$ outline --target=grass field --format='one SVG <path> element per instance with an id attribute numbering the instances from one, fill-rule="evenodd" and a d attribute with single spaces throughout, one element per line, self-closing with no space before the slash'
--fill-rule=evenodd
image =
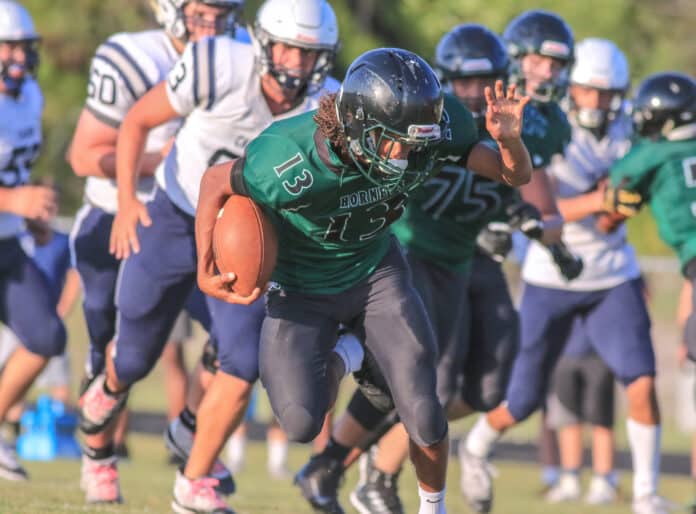
<path id="1" fill-rule="evenodd" d="M 123 493 L 127 503 L 120 506 L 86 506 L 78 486 L 79 466 L 78 461 L 60 461 L 48 463 L 29 463 L 28 468 L 33 480 L 27 483 L 0 482 L 0 514 L 66 514 L 90 512 L 128 514 L 169 512 L 174 469 L 165 465 L 165 454 L 160 438 L 149 436 L 134 436 L 131 441 L 133 460 L 122 465 L 121 470 Z M 251 443 L 247 457 L 247 468 L 237 477 L 238 493 L 229 500 L 239 514 L 308 514 L 312 512 L 288 480 L 284 481 L 269 480 L 265 471 L 265 449 L 262 443 Z M 539 497 L 538 469 L 534 466 L 499 462 L 495 512 L 509 514 L 581 514 L 586 513 L 609 514 L 629 512 L 629 504 L 622 502 L 610 507 L 588 508 L 581 503 L 560 505 L 547 505 Z M 665 476 L 662 481 L 661 492 L 673 501 L 684 504 L 693 498 L 694 490 L 689 480 L 683 477 Z M 468 512 L 459 492 L 458 483 L 459 472 L 457 462 L 452 459 L 449 476 L 448 512 L 452 514 Z M 414 476 L 409 465 L 401 481 L 407 514 L 417 510 Z M 297 446 L 291 449 L 290 462 L 292 469 L 297 469 L 307 457 L 308 448 Z M 349 475 L 342 490 L 342 500 L 347 512 L 355 512 L 349 505 L 347 495 L 358 479 L 354 470 Z M 630 477 L 626 474 L 622 479 L 623 490 L 630 491 Z"/>

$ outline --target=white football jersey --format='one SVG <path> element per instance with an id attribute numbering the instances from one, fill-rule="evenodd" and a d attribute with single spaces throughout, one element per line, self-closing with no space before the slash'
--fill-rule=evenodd
<path id="1" fill-rule="evenodd" d="M 120 33 L 112 36 L 97 49 L 91 64 L 86 107 L 95 117 L 110 126 L 118 128 L 132 105 L 152 87 L 162 81 L 180 56 L 164 30 L 150 30 L 136 33 Z M 115 213 L 117 209 L 117 188 L 115 179 L 88 177 L 85 188 L 86 199 L 92 204 L 110 213 Z M 174 134 L 180 125 L 180 120 L 174 120 L 152 130 L 148 136 L 145 152 L 159 152 Z M 140 201 L 147 201 L 151 195 L 154 184 L 154 177 L 145 177 L 139 180 L 137 194 Z"/>
<path id="2" fill-rule="evenodd" d="M 565 223 L 563 231 L 563 240 L 571 251 L 583 259 L 584 267 L 582 274 L 576 279 L 570 282 L 565 281 L 552 261 L 548 251 L 536 242 L 531 244 L 524 263 L 522 274 L 524 280 L 535 285 L 581 291 L 589 291 L 612 287 L 640 276 L 640 271 L 634 250 L 627 242 L 625 225 L 620 225 L 614 233 L 604 234 L 596 229 L 596 216 L 592 215 L 575 222 Z M 572 138 L 563 156 L 556 156 L 547 170 L 557 198 L 570 198 L 590 191 L 600 179 L 606 177 L 611 166 L 629 150 L 633 124 L 627 115 L 622 114 L 611 123 L 605 136 L 600 141 L 588 130 L 578 126 L 573 117 L 569 117 L 572 127 Z"/>
<path id="3" fill-rule="evenodd" d="M 43 107 L 43 97 L 37 82 L 31 78 L 27 78 L 22 85 L 20 93 L 16 98 L 0 93 L 0 187 L 10 188 L 27 184 L 33 163 L 37 159 L 42 141 L 41 124 L 41 119 Z M 24 223 L 22 217 L 6 212 L 0 212 L 0 239 L 17 236 L 23 229 Z"/>
<path id="4" fill-rule="evenodd" d="M 253 47 L 223 36 L 218 36 L 189 44 L 181 58 L 170 72 L 167 81 L 167 93 L 171 105 L 185 120 L 177 135 L 171 151 L 156 172 L 156 180 L 176 205 L 193 216 L 198 200 L 200 182 L 203 174 L 212 165 L 242 156 L 248 143 L 274 121 L 316 109 L 321 96 L 338 88 L 338 82 L 332 79 L 326 81 L 324 89 L 305 99 L 293 109 L 278 116 L 273 116 L 262 92 L 260 76 L 256 67 Z"/>

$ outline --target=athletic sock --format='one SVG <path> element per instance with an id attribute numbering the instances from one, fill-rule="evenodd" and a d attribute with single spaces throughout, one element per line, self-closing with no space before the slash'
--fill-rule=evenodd
<path id="1" fill-rule="evenodd" d="M 446 514 L 445 501 L 445 489 L 438 492 L 428 492 L 422 489 L 419 484 L 418 488 L 418 492 L 420 499 L 420 505 L 418 514 Z"/>
<path id="2" fill-rule="evenodd" d="M 467 436 L 465 449 L 468 453 L 478 458 L 483 459 L 488 458 L 494 445 L 503 434 L 495 429 L 489 423 L 486 415 L 481 415 Z"/>
<path id="3" fill-rule="evenodd" d="M 340 357 L 344 364 L 346 375 L 359 370 L 362 366 L 362 362 L 364 357 L 364 350 L 361 343 L 355 335 L 349 332 L 348 332 L 340 336 L 334 348 L 334 352 Z"/>
<path id="4" fill-rule="evenodd" d="M 114 447 L 113 443 L 109 443 L 107 446 L 100 448 L 94 448 L 87 445 L 82 446 L 83 452 L 89 459 L 94 460 L 102 460 L 110 458 L 114 456 Z"/>
<path id="5" fill-rule="evenodd" d="M 351 450 L 350 446 L 345 446 L 339 443 L 331 436 L 322 454 L 328 457 L 338 461 L 343 462 L 350 452 Z"/>
<path id="6" fill-rule="evenodd" d="M 233 434 L 228 440 L 226 453 L 227 457 L 227 464 L 231 472 L 236 473 L 240 472 L 244 466 L 246 445 L 247 439 L 245 435 L 237 435 Z"/>
<path id="7" fill-rule="evenodd" d="M 287 466 L 288 448 L 288 442 L 284 440 L 269 440 L 267 444 L 268 446 L 268 461 L 267 463 L 268 469 L 271 473 L 284 472 Z"/>
<path id="8" fill-rule="evenodd" d="M 645 425 L 629 418 L 627 422 L 627 428 L 629 443 L 631 449 L 633 466 L 633 497 L 637 499 L 656 492 L 660 466 L 660 447 L 661 429 L 660 425 Z"/>
<path id="9" fill-rule="evenodd" d="M 183 425 L 187 427 L 192 433 L 196 433 L 196 415 L 186 406 L 182 411 L 179 416 L 179 418 Z"/>

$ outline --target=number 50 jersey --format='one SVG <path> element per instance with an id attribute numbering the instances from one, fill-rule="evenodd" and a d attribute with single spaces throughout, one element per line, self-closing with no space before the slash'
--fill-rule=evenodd
<path id="1" fill-rule="evenodd" d="M 218 163 L 230 160 L 242 155 L 248 143 L 275 120 L 287 118 L 316 108 L 321 95 L 339 87 L 335 80 L 328 78 L 323 90 L 305 99 L 293 109 L 281 115 L 273 116 L 263 93 L 253 47 L 223 36 L 202 39 L 188 45 L 181 58 L 168 75 L 166 91 L 171 105 L 185 120 L 165 161 L 161 163 L 156 173 L 157 182 L 177 206 L 194 216 L 198 198 L 200 181 L 206 169 Z"/>
<path id="2" fill-rule="evenodd" d="M 38 84 L 32 78 L 27 78 L 24 82 L 19 95 L 15 98 L 4 94 L 0 94 L 0 187 L 11 188 L 27 184 L 32 166 L 38 155 L 42 140 L 41 131 L 41 119 L 43 104 L 43 98 Z M 5 212 L 0 212 L 0 239 L 11 237 L 16 235 L 22 230 L 23 224 L 22 218 L 13 214 Z"/>

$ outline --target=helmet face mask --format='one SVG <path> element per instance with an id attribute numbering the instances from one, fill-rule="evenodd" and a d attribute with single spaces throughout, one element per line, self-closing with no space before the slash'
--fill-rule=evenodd
<path id="1" fill-rule="evenodd" d="M 538 102 L 544 103 L 552 101 L 558 101 L 565 96 L 566 91 L 569 81 L 569 71 L 573 62 L 574 40 L 572 31 L 563 19 L 551 12 L 542 10 L 531 10 L 522 14 L 510 22 L 504 32 L 503 36 L 511 61 L 511 66 L 509 79 L 511 83 L 516 84 L 520 90 Z M 552 78 L 543 80 L 534 86 L 532 91 L 528 86 L 529 72 L 522 61 L 527 55 L 536 55 L 552 58 L 562 63 L 561 69 L 554 73 Z"/>
<path id="2" fill-rule="evenodd" d="M 442 88 L 434 72 L 425 61 L 413 53 L 401 49 L 383 48 L 367 52 L 356 59 L 348 70 L 336 100 L 337 116 L 346 136 L 349 154 L 356 168 L 371 182 L 390 191 L 407 191 L 417 186 L 428 176 L 435 162 L 434 151 L 447 133 L 448 120 L 443 110 L 443 99 Z M 404 150 L 409 150 L 406 159 Z"/>
<path id="3" fill-rule="evenodd" d="M 259 9 L 253 29 L 253 40 L 256 50 L 260 75 L 270 74 L 282 89 L 294 93 L 313 94 L 321 88 L 325 79 L 332 69 L 338 46 L 338 27 L 334 11 L 326 0 L 267 0 Z M 277 43 L 290 47 L 299 48 L 304 51 L 311 51 L 315 56 L 314 63 L 310 70 L 298 69 L 289 69 L 274 60 L 274 47 Z"/>
<path id="4" fill-rule="evenodd" d="M 14 1 L 0 0 L 0 45 L 4 45 L 3 56 L 0 60 L 0 80 L 6 93 L 15 96 L 20 92 L 23 83 L 27 75 L 34 75 L 38 69 L 39 61 L 38 49 L 40 37 L 36 31 L 30 14 L 24 7 Z M 24 53 L 23 59 L 17 59 L 14 55 L 19 51 Z"/>
<path id="5" fill-rule="evenodd" d="M 184 42 L 189 41 L 191 35 L 189 27 L 194 26 L 209 30 L 214 29 L 216 35 L 226 34 L 234 36 L 240 15 L 244 5 L 244 0 L 149 0 L 157 21 L 171 37 Z M 186 16 L 185 10 L 188 4 L 198 4 L 226 9 L 226 14 L 218 17 L 215 22 L 211 22 L 200 15 Z"/>

